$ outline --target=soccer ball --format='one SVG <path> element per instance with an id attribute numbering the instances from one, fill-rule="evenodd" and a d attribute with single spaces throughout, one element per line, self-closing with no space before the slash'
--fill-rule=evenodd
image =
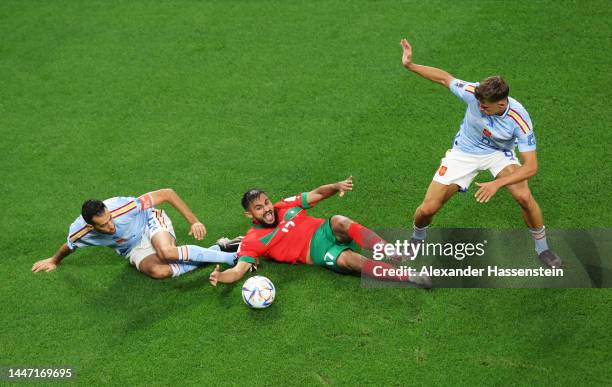
<path id="1" fill-rule="evenodd" d="M 244 301 L 249 307 L 257 309 L 267 308 L 273 303 L 275 296 L 275 288 L 272 282 L 267 278 L 263 276 L 254 276 L 245 281 L 242 287 L 242 297 Z"/>

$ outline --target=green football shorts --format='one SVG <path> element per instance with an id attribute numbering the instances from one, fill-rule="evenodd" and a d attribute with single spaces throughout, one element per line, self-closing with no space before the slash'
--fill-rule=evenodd
<path id="1" fill-rule="evenodd" d="M 310 246 L 310 255 L 315 265 L 322 266 L 338 272 L 344 272 L 341 268 L 337 266 L 337 258 L 343 251 L 349 249 L 355 251 L 359 251 L 357 244 L 353 241 L 346 243 L 341 243 L 337 241 L 331 227 L 331 221 L 327 220 L 316 230 L 311 239 Z"/>

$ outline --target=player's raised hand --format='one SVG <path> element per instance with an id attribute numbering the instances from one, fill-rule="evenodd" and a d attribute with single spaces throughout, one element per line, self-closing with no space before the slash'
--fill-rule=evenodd
<path id="1" fill-rule="evenodd" d="M 495 194 L 498 191 L 499 187 L 496 181 L 490 181 L 492 182 L 479 183 L 475 183 L 479 188 L 475 195 L 477 202 L 481 203 L 485 203 L 489 201 Z"/>
<path id="2" fill-rule="evenodd" d="M 217 264 L 215 268 L 211 273 L 209 277 L 209 281 L 211 285 L 216 287 L 218 281 L 218 277 L 220 273 L 220 265 Z"/>
<path id="3" fill-rule="evenodd" d="M 353 187 L 352 175 L 348 177 L 348 178 L 344 180 L 337 183 L 336 184 L 336 188 L 339 192 L 339 197 L 343 197 L 346 191 L 352 191 Z"/>
<path id="4" fill-rule="evenodd" d="M 32 270 L 35 273 L 41 271 L 49 272 L 56 269 L 57 268 L 57 264 L 54 258 L 53 257 L 38 261 L 33 265 Z"/>
<path id="5" fill-rule="evenodd" d="M 202 240 L 206 235 L 207 231 L 204 225 L 200 222 L 197 222 L 192 224 L 190 230 L 189 235 L 193 235 L 197 240 Z"/>
<path id="6" fill-rule="evenodd" d="M 401 39 L 400 43 L 402 47 L 403 51 L 402 59 L 402 63 L 407 69 L 412 63 L 412 50 L 411 46 L 407 40 L 405 39 Z"/>

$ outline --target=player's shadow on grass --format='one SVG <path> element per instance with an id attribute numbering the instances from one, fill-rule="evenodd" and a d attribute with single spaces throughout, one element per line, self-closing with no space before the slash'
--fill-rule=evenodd
<path id="1" fill-rule="evenodd" d="M 191 309 L 201 309 L 222 312 L 224 307 L 234 307 L 238 303 L 242 303 L 239 290 L 246 277 L 232 285 L 223 284 L 214 289 L 209 285 L 208 277 L 215 265 L 205 265 L 201 268 L 184 276 L 162 280 L 151 279 L 138 272 L 126 262 L 118 262 L 115 256 L 93 257 L 88 262 L 74 261 L 77 270 L 86 270 L 95 265 L 95 271 L 100 271 L 104 265 L 114 272 L 109 275 L 99 275 L 87 276 L 66 273 L 63 277 L 66 284 L 77 294 L 81 295 L 85 315 L 92 319 L 91 324 L 99 324 L 104 321 L 107 335 L 106 348 L 116 348 L 127 342 L 135 335 L 165 321 L 173 321 L 167 317 L 183 314 L 191 315 Z M 309 265 L 288 265 L 265 261 L 260 270 L 249 275 L 262 275 L 271 279 L 281 294 L 290 294 L 294 288 L 297 293 L 303 287 L 322 278 L 329 279 L 329 286 L 333 287 L 339 274 Z M 282 307 L 274 305 L 264 313 L 246 308 L 244 313 L 256 321 L 261 320 L 267 322 L 280 318 L 282 314 Z M 358 284 L 359 276 L 353 278 Z M 119 316 L 114 319 L 107 316 Z M 176 329 L 173 325 L 167 329 Z M 344 278 L 353 277 L 340 275 Z M 115 265 L 122 265 L 120 269 Z"/>
<path id="2" fill-rule="evenodd" d="M 302 286 L 304 282 L 307 282 L 309 277 L 313 275 L 314 266 L 308 265 L 292 265 L 265 260 L 256 272 L 252 275 L 261 275 L 271 279 L 277 290 L 281 289 L 283 293 L 289 291 L 293 288 Z"/>
<path id="3" fill-rule="evenodd" d="M 107 322 L 111 326 L 105 327 L 108 334 L 108 344 L 111 348 L 120 344 L 132 335 L 137 334 L 139 330 L 145 330 L 170 316 L 179 314 L 195 308 L 202 308 L 211 303 L 211 292 L 204 292 L 202 288 L 209 288 L 208 276 L 213 266 L 204 267 L 183 277 L 160 280 L 155 280 L 145 276 L 126 263 L 115 263 L 124 266 L 109 284 L 103 283 L 109 276 L 101 276 L 101 281 L 92 281 L 90 277 L 85 276 L 67 275 L 63 276 L 66 283 L 73 289 L 75 294 L 82 294 L 83 308 L 88 309 L 84 315 L 92 317 L 92 324 L 99 324 L 101 320 Z M 121 317 L 119 318 L 108 318 L 108 315 Z M 167 329 L 176 329 L 172 325 Z"/>

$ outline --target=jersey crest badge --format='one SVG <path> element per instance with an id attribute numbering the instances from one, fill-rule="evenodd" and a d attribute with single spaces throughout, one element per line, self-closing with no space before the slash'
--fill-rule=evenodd
<path id="1" fill-rule="evenodd" d="M 536 141 L 535 140 L 534 134 L 533 133 L 528 136 L 528 145 L 532 146 L 535 145 Z"/>

